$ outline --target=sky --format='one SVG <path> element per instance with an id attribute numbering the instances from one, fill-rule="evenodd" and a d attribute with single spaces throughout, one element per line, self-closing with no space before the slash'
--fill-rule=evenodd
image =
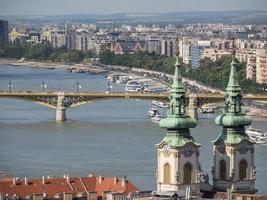
<path id="1" fill-rule="evenodd" d="M 240 10 L 262 10 L 267 11 L 267 0 L 0 0 L 0 15 L 56 15 L 79 14 L 100 14 L 123 13 L 138 13 L 142 12 L 157 13 L 189 11 L 217 11 Z"/>

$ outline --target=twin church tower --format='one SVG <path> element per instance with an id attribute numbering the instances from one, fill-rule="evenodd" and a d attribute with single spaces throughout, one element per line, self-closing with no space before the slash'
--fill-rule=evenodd
<path id="1" fill-rule="evenodd" d="M 213 187 L 215 191 L 225 191 L 231 188 L 233 192 L 246 193 L 255 193 L 255 177 L 256 171 L 254 163 L 254 143 L 250 141 L 248 136 L 245 132 L 245 126 L 252 124 L 250 118 L 245 113 L 242 108 L 242 101 L 241 89 L 238 82 L 235 59 L 235 51 L 233 51 L 229 81 L 226 90 L 224 113 L 215 119 L 216 124 L 223 127 L 222 132 L 213 143 L 213 166 L 211 170 L 213 178 Z M 177 57 L 175 68 L 175 73 L 172 86 L 170 92 L 170 106 L 166 117 L 160 121 L 160 127 L 166 129 L 166 134 L 162 141 L 157 146 L 157 155 L 158 159 L 156 176 L 157 180 L 157 191 L 173 191 L 184 190 L 189 186 L 193 195 L 199 195 L 200 191 L 200 181 L 201 169 L 199 159 L 199 150 L 201 146 L 190 134 L 190 128 L 194 128 L 197 124 L 195 120 L 190 117 L 186 114 L 186 103 L 185 90 L 182 81 L 179 62 Z"/>

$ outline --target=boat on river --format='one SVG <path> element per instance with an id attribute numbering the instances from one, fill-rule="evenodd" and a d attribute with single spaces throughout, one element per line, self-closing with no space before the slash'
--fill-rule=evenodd
<path id="1" fill-rule="evenodd" d="M 155 123 L 159 123 L 162 118 L 162 115 L 159 113 L 158 113 L 153 117 L 151 117 L 151 121 Z"/>
<path id="2" fill-rule="evenodd" d="M 137 80 L 130 80 L 129 82 L 128 80 L 125 86 L 125 91 L 128 92 L 141 92 L 142 90 L 142 88 L 140 84 Z"/>
<path id="3" fill-rule="evenodd" d="M 267 144 L 267 133 L 262 131 L 258 129 L 256 129 L 252 127 L 247 127 L 245 131 L 248 136 L 249 136 L 250 140 L 258 144 Z"/>
<path id="4" fill-rule="evenodd" d="M 153 99 L 152 104 L 154 105 L 161 108 L 168 108 L 169 106 L 169 105 L 163 102 L 158 101 L 154 101 Z"/>
<path id="5" fill-rule="evenodd" d="M 159 115 L 159 112 L 157 108 L 151 107 L 153 108 L 150 108 L 148 112 L 148 116 L 153 117 L 155 117 L 158 113 Z"/>

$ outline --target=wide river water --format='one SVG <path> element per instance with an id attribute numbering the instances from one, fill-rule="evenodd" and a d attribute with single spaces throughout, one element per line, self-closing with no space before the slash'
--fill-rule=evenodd
<path id="1" fill-rule="evenodd" d="M 10 176 L 35 178 L 44 175 L 62 176 L 66 174 L 73 176 L 86 176 L 90 173 L 100 174 L 111 177 L 116 176 L 120 177 L 125 175 L 142 190 L 151 190 L 156 188 L 155 180 L 156 162 L 156 149 L 155 144 L 159 143 L 166 132 L 156 124 L 151 122 L 146 114 L 152 102 L 140 100 L 113 100 L 99 101 L 66 110 L 68 121 L 64 123 L 55 123 L 55 110 L 30 102 L 11 99 L 0 99 L 0 169 Z M 31 90 L 40 91 L 42 79 L 47 85 L 46 90 L 76 91 L 76 80 L 80 81 L 82 91 L 105 91 L 107 82 L 104 75 L 91 75 L 79 73 L 68 73 L 62 70 L 54 70 L 6 65 L 0 65 L 0 90 L 8 90 L 8 81 L 12 79 L 13 90 Z M 197 141 L 202 144 L 200 155 L 201 164 L 203 169 L 210 174 L 212 163 L 212 142 L 222 129 L 214 124 L 214 115 L 203 115 L 198 122 L 198 126 L 190 131 Z M 267 146 L 255 145 L 255 160 L 257 171 L 257 177 L 256 186 L 259 192 L 267 194 L 266 188 L 267 170 Z M 260 128 L 266 131 L 267 125 L 267 120 L 253 118 L 253 127 Z M 112 91 L 123 91 L 123 86 L 113 85 Z"/>

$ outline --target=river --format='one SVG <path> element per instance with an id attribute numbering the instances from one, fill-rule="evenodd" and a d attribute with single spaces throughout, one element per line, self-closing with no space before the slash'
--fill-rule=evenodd
<path id="1" fill-rule="evenodd" d="M 159 128 L 157 124 L 151 122 L 147 116 L 147 112 L 150 106 L 150 102 L 141 100 L 113 100 L 99 101 L 66 110 L 68 121 L 64 123 L 55 123 L 55 110 L 29 102 L 11 99 L 0 99 L 0 170 L 11 176 L 35 178 L 44 175 L 62 176 L 66 174 L 73 176 L 86 176 L 90 173 L 100 174 L 111 177 L 127 175 L 128 179 L 135 183 L 138 188 L 144 190 L 151 190 L 156 188 L 155 180 L 156 162 L 156 149 L 155 144 L 159 143 L 164 136 L 165 130 Z M 8 81 L 12 80 L 13 90 L 31 90 L 40 91 L 42 79 L 47 85 L 46 91 L 58 90 L 67 91 L 76 91 L 76 80 L 80 81 L 82 91 L 105 91 L 107 82 L 104 75 L 91 75 L 80 73 L 69 73 L 59 69 L 53 70 L 37 68 L 33 69 L 29 67 L 17 67 L 9 65 L 0 65 L 0 90 L 8 90 Z M 214 115 L 203 115 L 199 121 L 198 126 L 191 131 L 196 141 L 202 144 L 200 158 L 203 169 L 210 174 L 212 163 L 212 142 L 220 132 L 221 128 L 214 124 Z M 255 145 L 255 161 L 257 168 L 257 175 L 256 188 L 262 193 L 267 194 L 265 183 L 267 176 L 267 146 Z M 266 119 L 259 119 L 253 118 L 253 126 L 257 128 L 266 129 Z M 123 86 L 113 85 L 112 91 L 123 91 Z"/>

